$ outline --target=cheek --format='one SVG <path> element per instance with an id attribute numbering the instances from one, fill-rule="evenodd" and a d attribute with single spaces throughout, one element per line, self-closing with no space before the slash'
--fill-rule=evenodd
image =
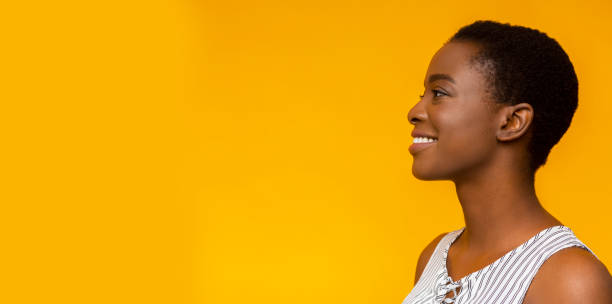
<path id="1" fill-rule="evenodd" d="M 447 160 L 453 160 L 453 162 L 467 162 L 472 163 L 483 159 L 490 155 L 496 143 L 494 131 L 490 122 L 490 118 L 482 113 L 472 111 L 472 112 L 450 116 L 439 118 L 447 122 L 443 125 L 439 125 L 439 136 L 438 149 L 440 153 L 444 154 Z"/>

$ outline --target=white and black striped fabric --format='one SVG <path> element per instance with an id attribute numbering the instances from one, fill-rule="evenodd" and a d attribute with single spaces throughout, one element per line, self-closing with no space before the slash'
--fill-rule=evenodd
<path id="1" fill-rule="evenodd" d="M 552 255 L 562 249 L 577 246 L 587 250 L 597 257 L 589 248 L 576 237 L 571 229 L 565 226 L 560 225 L 544 229 L 525 242 L 487 266 L 456 281 L 452 281 L 447 272 L 446 261 L 449 249 L 451 245 L 463 231 L 465 227 L 448 233 L 439 242 L 428 262 L 418 282 L 401 304 L 425 304 L 444 303 L 467 304 L 513 304 L 522 302 L 531 282 L 541 265 Z M 450 297 L 446 296 L 450 291 Z"/>

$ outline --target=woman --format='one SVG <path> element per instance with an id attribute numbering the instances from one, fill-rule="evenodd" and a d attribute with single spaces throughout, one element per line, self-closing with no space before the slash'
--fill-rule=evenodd
<path id="1" fill-rule="evenodd" d="M 402 304 L 429 303 L 485 304 L 494 303 L 612 303 L 612 278 L 606 268 L 589 248 L 576 238 L 572 231 L 544 209 L 537 198 L 534 186 L 535 171 L 544 164 L 551 149 L 568 129 L 577 105 L 577 78 L 568 56 L 554 39 L 534 29 L 489 21 L 478 21 L 460 29 L 432 58 L 425 77 L 425 91 L 420 100 L 409 112 L 408 119 L 413 126 L 414 144 L 409 147 L 414 159 L 411 173 L 420 180 L 453 180 L 464 215 L 465 228 L 439 235 L 423 250 L 418 261 L 414 287 Z"/>

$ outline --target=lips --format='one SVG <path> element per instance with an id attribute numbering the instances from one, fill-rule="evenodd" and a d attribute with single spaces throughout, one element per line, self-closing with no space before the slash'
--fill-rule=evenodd
<path id="1" fill-rule="evenodd" d="M 413 130 L 411 134 L 413 138 L 420 137 L 425 137 L 437 139 L 437 137 L 428 132 L 417 130 Z"/>
<path id="2" fill-rule="evenodd" d="M 433 142 L 413 143 L 409 148 L 409 152 L 413 155 L 434 145 L 437 144 L 437 140 Z"/>
<path id="3" fill-rule="evenodd" d="M 411 134 L 413 138 L 419 138 L 421 137 L 435 139 L 435 141 L 431 142 L 423 142 L 413 143 L 409 148 L 410 153 L 413 155 L 426 149 L 436 144 L 437 142 L 437 137 L 430 132 L 423 131 L 419 130 L 414 130 Z"/>

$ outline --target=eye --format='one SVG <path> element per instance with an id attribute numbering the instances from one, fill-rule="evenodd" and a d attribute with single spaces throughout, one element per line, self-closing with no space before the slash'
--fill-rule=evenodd
<path id="1" fill-rule="evenodd" d="M 439 90 L 434 90 L 436 89 L 432 90 L 432 92 L 434 96 L 434 97 L 438 97 L 448 95 L 444 92 Z M 438 95 L 439 94 L 441 95 Z"/>

